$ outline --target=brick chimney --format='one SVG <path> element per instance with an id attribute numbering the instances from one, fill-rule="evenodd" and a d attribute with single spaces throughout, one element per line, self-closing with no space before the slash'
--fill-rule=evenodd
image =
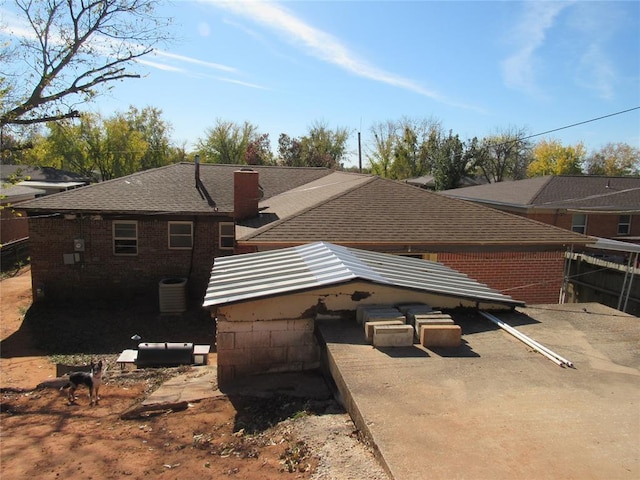
<path id="1" fill-rule="evenodd" d="M 237 220 L 253 217 L 258 215 L 258 205 L 259 201 L 262 197 L 262 193 L 258 182 L 259 178 L 258 172 L 248 168 L 234 171 L 234 218 Z"/>

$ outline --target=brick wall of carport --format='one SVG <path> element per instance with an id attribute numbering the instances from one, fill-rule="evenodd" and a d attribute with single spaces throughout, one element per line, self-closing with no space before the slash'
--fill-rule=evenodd
<path id="1" fill-rule="evenodd" d="M 216 313 L 218 383 L 223 386 L 234 378 L 264 373 L 312 370 L 320 367 L 320 348 L 314 335 L 316 316 L 321 315 L 335 317 L 337 321 L 355 321 L 355 309 L 362 304 L 379 304 L 426 303 L 435 308 L 451 309 L 458 307 L 478 307 L 475 301 L 358 281 L 345 284 L 325 287 L 303 292 L 297 292 L 217 306 Z M 511 308 L 503 305 L 492 303 L 480 303 L 479 308 L 490 310 Z"/>

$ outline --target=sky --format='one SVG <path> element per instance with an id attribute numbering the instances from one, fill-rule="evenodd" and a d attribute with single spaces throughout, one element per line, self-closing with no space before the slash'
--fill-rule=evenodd
<path id="1" fill-rule="evenodd" d="M 321 123 L 332 129 L 345 127 L 351 133 L 347 165 L 358 165 L 358 135 L 360 131 L 364 165 L 372 138 L 371 125 L 404 118 L 433 119 L 464 140 L 492 135 L 512 128 L 523 129 L 536 140 L 553 139 L 570 146 L 582 141 L 589 152 L 614 141 L 640 146 L 640 2 L 390 1 L 349 1 L 221 2 L 213 0 L 176 0 L 164 2 L 157 13 L 172 19 L 173 41 L 141 59 L 138 69 L 144 78 L 119 83 L 108 95 L 101 97 L 89 108 L 106 116 L 127 110 L 129 106 L 159 108 L 172 127 L 172 142 L 192 148 L 219 119 L 241 123 L 248 121 L 270 136 L 272 150 L 276 153 L 279 134 L 302 137 L 313 124 Z"/>

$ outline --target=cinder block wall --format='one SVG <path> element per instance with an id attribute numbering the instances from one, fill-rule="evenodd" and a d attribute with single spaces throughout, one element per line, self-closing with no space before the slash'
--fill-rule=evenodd
<path id="1" fill-rule="evenodd" d="M 558 251 L 549 252 L 496 252 L 438 253 L 438 261 L 498 290 L 528 304 L 557 303 L 563 280 L 564 258 L 564 252 Z"/>
<path id="2" fill-rule="evenodd" d="M 309 318 L 263 321 L 229 321 L 219 316 L 217 320 L 217 339 L 218 381 L 221 386 L 237 377 L 267 373 L 290 371 L 300 371 L 320 368 L 320 350 L 314 336 L 314 320 Z"/>
<path id="3" fill-rule="evenodd" d="M 208 283 L 214 256 L 224 254 L 218 250 L 218 225 L 216 219 L 200 218 L 195 221 L 195 250 L 177 250 L 168 248 L 167 220 L 187 220 L 194 221 L 194 217 L 184 218 L 130 218 L 138 221 L 138 256 L 121 256 L 113 254 L 112 219 L 93 220 L 88 216 L 70 220 L 60 217 L 29 219 L 32 282 L 35 296 L 36 289 L 43 289 L 46 298 L 53 301 L 101 298 L 157 297 L 159 280 L 170 276 L 187 277 L 189 293 L 192 298 L 201 301 Z M 85 252 L 77 252 L 79 259 L 73 264 L 64 264 L 63 254 L 74 254 L 74 241 L 77 237 L 85 241 Z"/>

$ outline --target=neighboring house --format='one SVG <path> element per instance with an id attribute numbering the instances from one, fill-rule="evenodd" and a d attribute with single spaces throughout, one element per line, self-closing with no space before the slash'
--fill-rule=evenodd
<path id="1" fill-rule="evenodd" d="M 448 190 L 440 193 L 449 197 L 461 199 L 487 206 L 576 232 L 593 236 L 636 243 L 640 243 L 640 177 L 570 176 L 563 176 L 538 177 L 516 181 L 508 181 L 484 185 Z"/>
<path id="2" fill-rule="evenodd" d="M 436 190 L 435 177 L 431 175 L 425 175 L 423 176 L 417 177 L 404 180 L 404 182 L 410 185 L 431 190 Z M 474 185 L 478 185 L 486 183 L 485 179 L 478 177 L 472 177 L 464 176 L 460 182 L 459 187 L 465 187 Z"/>
<path id="3" fill-rule="evenodd" d="M 151 170 L 28 202 L 33 288 L 48 298 L 121 297 L 157 293 L 159 281 L 173 277 L 187 278 L 192 299 L 203 302 L 214 257 L 276 249 L 321 241 L 355 248 L 435 260 L 464 273 L 494 289 L 530 303 L 557 302 L 562 282 L 565 250 L 579 250 L 594 239 L 506 213 L 456 200 L 399 182 L 366 175 L 333 171 L 322 168 L 271 167 L 181 163 Z"/>
<path id="4" fill-rule="evenodd" d="M 44 195 L 47 195 L 73 189 L 87 185 L 93 180 L 73 172 L 58 169 L 51 167 L 37 167 L 21 165 L 2 165 L 0 170 L 3 182 L 11 181 L 17 185 L 39 189 L 44 191 Z"/>
<path id="5" fill-rule="evenodd" d="M 26 216 L 22 216 L 20 210 L 20 204 L 24 202 L 45 194 L 44 190 L 18 185 L 1 183 L 0 188 L 0 204 L 2 208 L 0 212 L 0 244 L 4 246 L 12 242 L 22 240 L 28 238 L 28 225 Z"/>

